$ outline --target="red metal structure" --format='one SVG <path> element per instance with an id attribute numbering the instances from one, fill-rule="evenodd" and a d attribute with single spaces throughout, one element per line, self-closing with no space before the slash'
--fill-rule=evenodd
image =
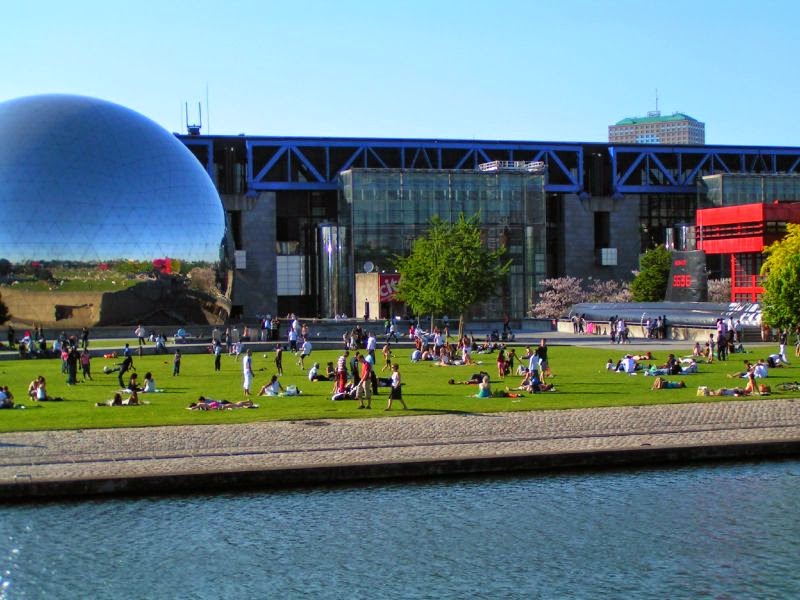
<path id="1" fill-rule="evenodd" d="M 760 284 L 760 271 L 763 261 L 763 249 L 770 244 L 781 239 L 786 235 L 786 223 L 800 223 L 800 202 L 782 203 L 777 202 L 770 204 L 759 203 L 698 210 L 696 214 L 696 230 L 697 248 L 709 254 L 730 254 L 731 286 L 731 302 L 759 302 L 759 296 L 765 291 Z"/>

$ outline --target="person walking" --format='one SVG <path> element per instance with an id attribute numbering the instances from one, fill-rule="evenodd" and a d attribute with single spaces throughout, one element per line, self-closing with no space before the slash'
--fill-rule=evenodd
<path id="1" fill-rule="evenodd" d="M 179 349 L 177 349 L 174 356 L 173 361 L 173 371 L 172 376 L 178 376 L 180 372 L 181 358 L 181 353 Z"/>
<path id="2" fill-rule="evenodd" d="M 252 360 L 252 352 L 249 348 L 245 354 L 242 362 L 243 366 L 243 392 L 245 397 L 249 399 L 251 393 L 250 389 L 252 384 L 253 377 Z"/>
<path id="3" fill-rule="evenodd" d="M 387 403 L 386 411 L 391 410 L 393 400 L 398 400 L 402 405 L 404 410 L 407 410 L 408 408 L 402 397 L 402 388 L 401 390 L 402 383 L 398 364 L 395 362 L 392 366 L 391 383 L 390 394 Z"/>
<path id="4" fill-rule="evenodd" d="M 133 358 L 130 354 L 125 356 L 122 362 L 119 366 L 118 376 L 118 380 L 120 388 L 125 388 L 126 386 L 124 382 L 123 377 L 129 370 L 135 369 L 133 362 Z"/>

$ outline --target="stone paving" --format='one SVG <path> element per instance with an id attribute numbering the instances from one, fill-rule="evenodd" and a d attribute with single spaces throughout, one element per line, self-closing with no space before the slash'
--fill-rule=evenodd
<path id="1" fill-rule="evenodd" d="M 645 447 L 681 447 L 775 441 L 800 441 L 800 401 L 771 399 L 697 404 L 480 414 L 456 414 L 432 416 L 403 416 L 399 410 L 393 418 L 274 422 L 228 425 L 155 427 L 149 428 L 8 433 L 0 435 L 0 495 L 4 486 L 17 484 L 195 474 L 280 469 L 296 469 L 329 465 L 356 465 L 528 455 L 639 449 Z"/>

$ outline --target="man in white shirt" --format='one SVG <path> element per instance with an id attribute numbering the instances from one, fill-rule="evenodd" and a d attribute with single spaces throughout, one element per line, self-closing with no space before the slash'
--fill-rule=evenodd
<path id="1" fill-rule="evenodd" d="M 374 366 L 375 359 L 375 353 L 377 342 L 376 338 L 373 332 L 369 332 L 367 337 L 366 348 L 368 354 L 373 358 L 372 362 Z"/>
<path id="2" fill-rule="evenodd" d="M 305 370 L 304 363 L 304 359 L 311 354 L 312 350 L 312 344 L 306 339 L 301 346 L 301 350 L 299 358 L 298 363 L 301 369 Z"/>
<path id="3" fill-rule="evenodd" d="M 248 348 L 243 359 L 243 389 L 245 398 L 249 398 L 250 394 L 250 388 L 252 384 L 253 375 L 252 364 L 252 351 Z"/>

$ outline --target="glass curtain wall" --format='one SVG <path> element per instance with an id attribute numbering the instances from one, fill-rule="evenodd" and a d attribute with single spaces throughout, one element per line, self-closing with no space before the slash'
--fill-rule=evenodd
<path id="1" fill-rule="evenodd" d="M 481 226 L 488 249 L 495 249 L 502 245 L 507 248 L 507 255 L 512 261 L 511 271 L 501 294 L 474 310 L 474 317 L 499 318 L 506 311 L 513 319 L 525 316 L 534 298 L 537 283 L 546 276 L 545 196 L 543 176 L 521 171 L 502 171 L 489 173 L 467 170 L 423 170 L 351 169 L 340 174 L 340 198 L 339 225 L 350 229 L 351 267 L 348 271 L 348 291 L 353 289 L 354 273 L 362 270 L 364 264 L 371 263 L 380 271 L 393 271 L 393 257 L 408 254 L 414 240 L 426 232 L 431 218 L 437 216 L 448 222 L 454 222 L 462 212 L 467 218 L 479 212 Z"/>
<path id="2" fill-rule="evenodd" d="M 800 201 L 800 176 L 787 174 L 761 175 L 753 175 L 732 173 L 707 176 L 702 178 L 706 191 L 706 196 L 712 206 L 729 206 L 756 203 L 764 203 L 776 201 Z"/>

